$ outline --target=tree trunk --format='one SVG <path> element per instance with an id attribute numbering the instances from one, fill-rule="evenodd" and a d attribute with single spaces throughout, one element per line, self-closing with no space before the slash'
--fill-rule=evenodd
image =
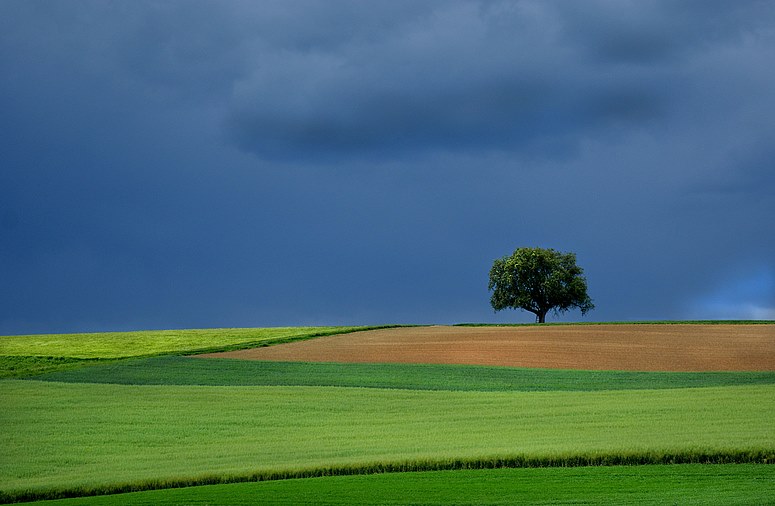
<path id="1" fill-rule="evenodd" d="M 536 313 L 539 325 L 545 323 L 545 319 L 547 311 L 541 311 L 543 312 Z"/>

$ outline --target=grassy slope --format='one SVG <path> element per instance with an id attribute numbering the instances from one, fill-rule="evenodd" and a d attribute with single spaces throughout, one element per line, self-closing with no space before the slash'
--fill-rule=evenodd
<path id="1" fill-rule="evenodd" d="M 29 377 L 50 372 L 77 369 L 82 367 L 99 363 L 101 359 L 82 359 L 63 357 L 10 356 L 0 356 L 0 379 L 5 378 L 16 378 Z"/>
<path id="2" fill-rule="evenodd" d="M 300 339 L 381 327 L 279 327 L 273 328 L 198 329 L 74 334 L 29 335 L 23 336 L 0 336 L 0 356 L 13 356 L 64 357 L 88 359 L 92 358 L 116 358 L 159 355 L 166 354 L 185 354 L 253 347 Z"/>
<path id="3" fill-rule="evenodd" d="M 756 450 L 772 459 L 775 436 L 768 420 L 773 418 L 772 386 L 641 392 L 539 393 L 411 392 L 326 388 L 301 388 L 66 385 L 0 380 L 0 427 L 0 488 L 4 490 L 69 488 L 133 482 L 152 487 L 155 480 L 209 476 L 219 480 L 264 468 L 311 469 L 305 451 L 311 448 L 326 466 L 378 458 L 377 468 L 392 459 L 417 459 L 415 463 L 472 456 L 471 464 L 485 453 L 534 455 L 627 452 L 656 456 L 662 451 L 701 456 L 703 450 Z M 772 383 L 770 374 L 653 375 L 615 376 L 595 372 L 511 370 L 504 376 L 495 368 L 484 368 L 408 366 L 402 370 L 373 365 L 351 366 L 286 364 L 274 369 L 234 362 L 234 367 L 179 357 L 161 357 L 148 360 L 110 363 L 67 373 L 60 381 L 115 381 L 152 383 L 265 384 L 282 377 L 281 383 L 487 390 L 593 390 L 601 388 L 649 388 Z M 283 329 L 228 329 L 84 335 L 0 337 L 0 374 L 25 376 L 57 368 L 72 369 L 91 362 L 72 357 L 116 357 L 166 354 L 239 347 L 309 337 L 309 328 Z M 773 466 L 754 466 L 752 475 L 733 465 L 713 496 L 760 498 L 744 502 L 765 504 L 772 495 L 762 483 L 772 483 Z M 577 488 L 576 478 L 558 478 L 564 469 L 545 470 L 539 488 L 557 478 L 577 501 L 617 492 L 606 489 L 613 468 L 603 468 L 589 490 Z M 281 487 L 291 504 L 330 490 L 328 479 L 253 484 Z M 672 466 L 655 466 L 655 484 L 668 483 L 667 494 L 689 504 L 694 479 L 670 480 Z M 395 479 L 386 489 L 417 491 L 414 479 L 403 473 L 385 480 Z M 481 479 L 446 473 L 437 488 L 453 490 L 457 483 Z M 421 503 L 437 501 L 419 478 Z M 323 436 L 355 445 L 318 444 Z M 702 466 L 701 474 L 712 474 L 716 466 Z M 235 503 L 245 496 L 231 486 Z M 267 460 L 263 451 L 276 447 L 274 457 Z M 617 494 L 612 502 L 625 503 L 626 494 Z M 568 396 L 566 405 L 547 402 Z M 193 493 L 184 502 L 198 502 L 198 492 Z M 279 448 L 291 441 L 290 455 Z M 263 491 L 246 488 L 245 495 Z M 642 497 L 659 497 L 646 490 Z M 354 429 L 355 442 L 346 436 Z"/>
<path id="4" fill-rule="evenodd" d="M 50 371 L 68 370 L 97 361 L 111 361 L 123 358 L 189 354 L 250 348 L 270 345 L 322 336 L 391 326 L 363 327 L 293 327 L 233 329 L 198 329 L 153 331 L 7 336 L 0 336 L 0 378 L 22 377 Z"/>
<path id="5" fill-rule="evenodd" d="M 775 466 L 734 464 L 730 465 L 683 465 L 661 466 L 472 470 L 328 477 L 267 482 L 206 486 L 46 502 L 52 505 L 112 506 L 117 505 L 147 506 L 167 504 L 296 505 L 308 504 L 365 505 L 401 505 L 421 503 L 427 505 L 476 504 L 484 505 L 509 504 L 552 504 L 565 503 L 599 505 L 642 505 L 663 504 L 742 505 L 775 503 Z"/>
<path id="6" fill-rule="evenodd" d="M 756 452 L 775 453 L 775 386 L 765 385 L 691 389 L 582 392 L 446 392 L 320 387 L 216 387 L 96 385 L 7 380 L 0 382 L 1 432 L 0 482 L 7 493 L 35 489 L 100 487 L 104 485 L 235 475 L 246 477 L 255 472 L 313 470 L 319 468 L 410 462 L 409 468 L 423 468 L 425 463 L 518 456 L 537 458 L 591 457 L 611 455 L 636 455 L 635 462 L 647 462 L 637 455 L 701 455 L 705 452 Z"/>
<path id="7" fill-rule="evenodd" d="M 690 373 L 606 371 L 580 371 L 451 365 L 385 364 L 348 364 L 258 361 L 167 356 L 123 361 L 42 375 L 37 379 L 68 382 L 128 384 L 239 386 L 331 386 L 469 391 L 574 391 L 676 388 L 741 385 L 750 384 L 775 384 L 775 372 L 724 372 Z"/>

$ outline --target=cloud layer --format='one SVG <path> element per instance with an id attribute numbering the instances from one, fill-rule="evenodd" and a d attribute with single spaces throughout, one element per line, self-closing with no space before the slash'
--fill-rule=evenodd
<path id="1" fill-rule="evenodd" d="M 712 318 L 711 300 L 725 300 L 722 318 L 749 317 L 775 306 L 772 290 L 741 296 L 730 289 L 750 275 L 747 267 L 775 270 L 775 149 L 775 69 L 775 13 L 768 2 L 651 2 L 441 1 L 153 2 L 60 4 L 25 0 L 0 2 L 0 254 L 0 333 L 164 327 L 529 320 L 530 315 L 494 314 L 488 305 L 486 274 L 493 260 L 520 246 L 542 246 L 577 252 L 597 307 L 590 319 Z"/>

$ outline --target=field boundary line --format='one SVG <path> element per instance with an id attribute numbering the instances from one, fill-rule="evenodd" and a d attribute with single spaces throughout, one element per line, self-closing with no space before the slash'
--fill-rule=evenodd
<path id="1" fill-rule="evenodd" d="M 315 332 L 288 337 L 283 337 L 258 341 L 239 343 L 229 345 L 195 349 L 169 353 L 159 353 L 151 355 L 141 356 L 134 356 L 128 358 L 150 358 L 158 356 L 190 356 L 204 354 L 243 350 L 248 349 L 266 347 L 300 341 L 310 340 L 316 338 L 385 329 L 411 327 L 420 327 L 424 325 L 397 324 L 391 324 L 387 325 L 367 326 L 351 329 L 335 330 Z"/>

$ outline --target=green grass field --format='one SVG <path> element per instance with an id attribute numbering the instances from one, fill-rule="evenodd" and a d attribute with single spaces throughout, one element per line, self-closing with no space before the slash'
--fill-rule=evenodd
<path id="1" fill-rule="evenodd" d="M 369 329 L 390 327 L 386 326 L 374 327 L 287 327 L 244 329 L 233 328 L 219 329 L 199 329 L 71 334 L 0 336 L 0 356 L 13 356 L 62 357 L 88 359 L 104 359 L 173 354 L 186 354 L 249 348 L 307 338 Z"/>
<path id="2" fill-rule="evenodd" d="M 71 334 L 0 336 L 0 378 L 23 377 L 42 372 L 73 369 L 92 362 L 107 361 L 137 357 L 192 354 L 252 348 L 329 335 L 372 329 L 393 327 L 394 325 L 377 326 L 323 327 L 293 327 L 234 329 L 199 329 Z"/>
<path id="3" fill-rule="evenodd" d="M 755 460 L 775 458 L 775 385 L 761 385 L 682 389 L 581 392 L 465 392 L 324 387 L 229 387 L 74 384 L 5 379 L 0 385 L 0 402 L 5 408 L 2 415 L 0 477 L 6 494 L 40 496 L 59 490 L 84 491 L 127 485 L 141 487 L 180 483 L 202 483 L 278 476 L 297 476 L 379 469 L 430 469 L 468 460 L 473 467 L 485 467 L 498 460 L 534 460 L 536 464 L 617 462 L 620 457 L 639 463 L 676 459 L 686 461 L 720 458 Z"/>
<path id="4" fill-rule="evenodd" d="M 511 504 L 662 505 L 666 504 L 731 506 L 735 505 L 772 504 L 775 496 L 775 483 L 771 466 L 739 464 L 725 465 L 672 465 L 474 470 L 444 471 L 342 476 L 182 488 L 43 502 L 52 505 L 118 506 L 151 506 L 173 504 L 201 505 L 214 504 L 247 505 L 402 505 L 418 504 L 443 506 L 459 504 L 498 505 Z"/>
<path id="5" fill-rule="evenodd" d="M 775 380 L 772 373 L 643 373 L 539 370 L 489 367 L 376 364 L 318 364 L 251 362 L 170 356 L 122 360 L 122 339 L 116 338 L 101 352 L 84 359 L 83 349 L 95 350 L 92 338 L 50 338 L 61 345 L 63 370 L 53 372 L 23 363 L 13 375 L 24 379 L 0 380 L 0 500 L 10 501 L 160 489 L 152 492 L 89 499 L 84 503 L 188 504 L 221 502 L 295 504 L 345 504 L 554 503 L 564 501 L 596 503 L 699 502 L 772 504 L 775 469 Z M 173 340 L 167 333 L 143 335 L 152 349 L 169 348 Z M 33 355 L 14 337 L 16 355 L 1 351 L 14 365 Z M 175 356 L 201 345 L 199 341 L 176 346 Z M 288 339 L 311 334 L 306 330 L 268 339 Z M 30 339 L 32 349 L 38 349 L 42 340 Z M 250 335 L 269 335 L 255 328 Z"/>
<path id="6" fill-rule="evenodd" d="M 101 383 L 137 385 L 270 386 L 326 386 L 465 391 L 577 391 L 655 389 L 766 384 L 775 385 L 775 372 L 713 372 L 699 373 L 559 370 L 499 367 L 426 364 L 349 364 L 259 361 L 228 359 L 210 359 L 175 356 L 167 356 L 119 361 L 107 364 L 93 363 L 96 367 L 83 367 L 41 375 L 36 379 L 77 383 Z"/>

